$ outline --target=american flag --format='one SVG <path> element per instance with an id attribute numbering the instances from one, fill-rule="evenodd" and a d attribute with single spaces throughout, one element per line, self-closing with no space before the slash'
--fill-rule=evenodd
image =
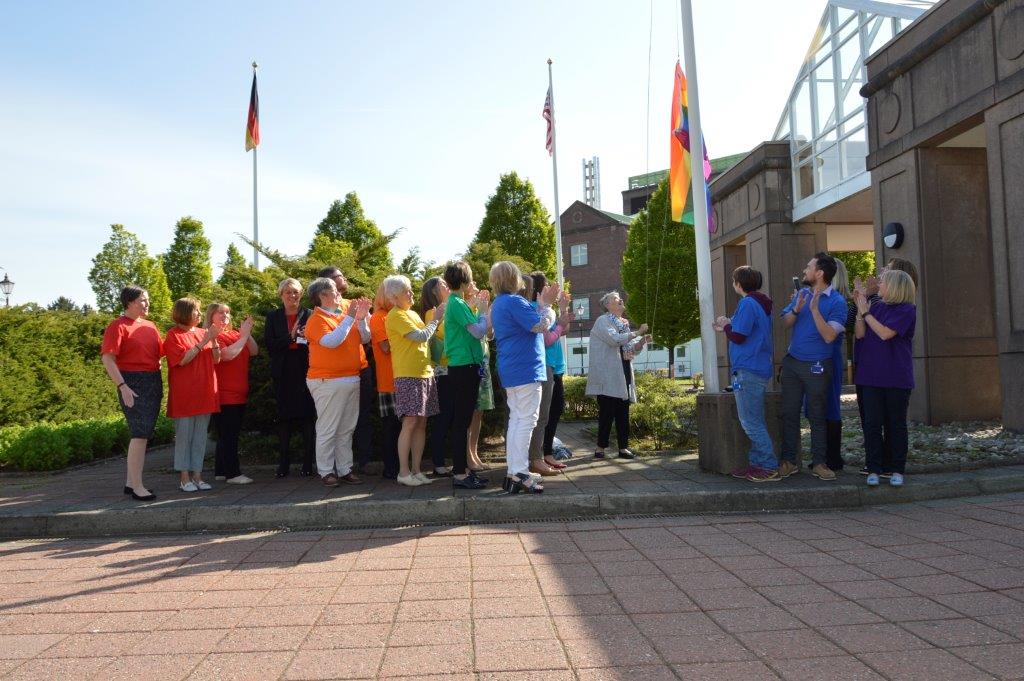
<path id="1" fill-rule="evenodd" d="M 553 118 L 552 90 L 549 85 L 542 114 L 547 123 L 546 144 L 546 148 L 550 155 L 553 155 L 554 145 Z"/>

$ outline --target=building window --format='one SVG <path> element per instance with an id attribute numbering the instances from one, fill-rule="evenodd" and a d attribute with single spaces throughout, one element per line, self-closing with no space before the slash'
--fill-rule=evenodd
<path id="1" fill-rule="evenodd" d="M 648 346 L 648 350 L 652 352 L 659 352 L 664 350 L 666 349 L 662 346 L 654 344 Z"/>
<path id="2" fill-rule="evenodd" d="M 590 319 L 590 302 L 589 297 L 582 297 L 580 298 L 573 298 L 572 303 L 572 308 L 577 320 L 586 320 Z M 582 313 L 580 312 L 580 308 L 582 308 Z"/>
<path id="3" fill-rule="evenodd" d="M 588 264 L 588 248 L 586 243 L 581 244 L 575 244 L 570 247 L 571 266 L 583 266 Z"/>
<path id="4" fill-rule="evenodd" d="M 682 346 L 678 346 L 676 349 L 676 356 L 679 357 L 685 357 L 686 355 L 686 346 L 684 345 Z"/>
<path id="5" fill-rule="evenodd" d="M 577 355 L 587 355 L 587 347 L 583 346 L 577 346 L 572 348 L 572 354 Z"/>

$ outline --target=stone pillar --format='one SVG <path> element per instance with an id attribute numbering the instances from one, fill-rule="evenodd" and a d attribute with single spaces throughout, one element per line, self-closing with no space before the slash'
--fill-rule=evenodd
<path id="1" fill-rule="evenodd" d="M 1001 398 L 995 329 L 995 303 L 993 295 L 992 252 L 985 149 L 972 148 L 922 148 L 906 152 L 871 171 L 875 202 L 876 246 L 880 263 L 897 256 L 913 261 L 919 269 L 918 314 L 914 345 L 915 390 L 911 399 L 910 420 L 937 424 L 953 420 L 1000 418 Z M 905 240 L 899 249 L 887 249 L 881 241 L 880 225 L 895 221 L 904 225 Z"/>
<path id="2" fill-rule="evenodd" d="M 1024 92 L 1004 101 L 986 112 L 986 124 L 992 233 L 994 293 L 996 311 L 1000 377 L 1002 393 L 1002 417 L 1005 428 L 1024 432 L 1024 190 L 1024 119 Z"/>

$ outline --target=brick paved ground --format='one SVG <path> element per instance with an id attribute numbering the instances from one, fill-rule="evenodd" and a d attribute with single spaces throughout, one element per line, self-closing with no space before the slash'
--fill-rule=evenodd
<path id="1" fill-rule="evenodd" d="M 0 676 L 6 679 L 149 678 L 278 679 L 375 678 L 516 679 L 922 679 L 1024 678 L 1024 493 L 845 512 L 627 519 L 614 521 L 360 531 L 173 536 L 111 540 L 40 540 L 0 543 Z"/>

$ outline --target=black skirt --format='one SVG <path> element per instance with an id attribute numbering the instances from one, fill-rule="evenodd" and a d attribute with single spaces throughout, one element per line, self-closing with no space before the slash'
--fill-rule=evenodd
<path id="1" fill-rule="evenodd" d="M 118 390 L 118 399 L 125 417 L 132 438 L 150 439 L 153 434 L 156 422 L 161 406 L 163 394 L 162 378 L 160 371 L 150 372 L 130 372 L 122 371 L 121 375 L 125 383 L 136 395 L 133 406 L 129 408 L 125 406 L 120 390 Z"/>

